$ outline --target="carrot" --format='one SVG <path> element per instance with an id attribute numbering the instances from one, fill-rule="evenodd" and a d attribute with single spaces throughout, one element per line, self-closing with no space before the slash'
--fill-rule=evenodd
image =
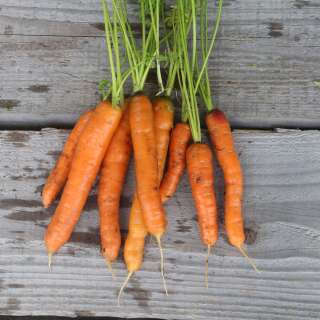
<path id="1" fill-rule="evenodd" d="M 207 128 L 208 128 L 211 140 L 215 148 L 216 156 L 224 174 L 226 191 L 225 198 L 225 226 L 229 241 L 233 245 L 239 248 L 244 244 L 245 238 L 242 213 L 243 181 L 243 177 L 240 162 L 234 148 L 232 135 L 229 123 L 224 114 L 219 110 L 215 110 L 212 112 L 207 114 L 206 119 Z"/>
<path id="2" fill-rule="evenodd" d="M 189 142 L 191 138 L 191 133 L 190 129 L 188 125 L 184 123 L 177 123 L 172 131 L 170 142 L 169 151 L 168 169 L 161 183 L 160 191 L 162 202 L 165 202 L 171 198 L 175 192 L 186 165 L 186 150 Z"/>
<path id="3" fill-rule="evenodd" d="M 258 271 L 256 267 L 248 257 L 243 248 L 245 237 L 244 226 L 242 212 L 243 184 L 243 175 L 241 165 L 234 147 L 232 134 L 229 122 L 222 111 L 216 109 L 206 115 L 206 124 L 209 131 L 211 141 L 214 146 L 216 155 L 218 162 L 222 169 L 225 181 L 225 227 L 229 242 L 234 246 L 245 256 L 256 271 Z"/>
<path id="4" fill-rule="evenodd" d="M 173 106 L 172 102 L 170 98 L 164 96 L 156 98 L 153 102 L 154 112 L 154 124 L 156 139 L 157 156 L 158 170 L 158 187 L 159 187 L 163 176 L 168 150 L 170 139 L 170 133 L 172 129 L 174 119 Z M 160 251 L 161 265 L 161 273 L 166 294 L 168 295 L 165 279 L 164 272 L 164 261 L 163 250 L 161 245 L 160 236 L 157 240 Z"/>
<path id="5" fill-rule="evenodd" d="M 130 100 L 130 123 L 135 162 L 136 182 L 137 194 L 142 210 L 145 224 L 149 233 L 158 239 L 164 234 L 167 222 L 164 210 L 162 206 L 159 190 L 159 182 L 157 156 L 156 137 L 154 127 L 154 118 L 152 105 L 148 97 L 142 94 L 137 94 Z"/>
<path id="6" fill-rule="evenodd" d="M 75 150 L 71 168 L 68 177 L 60 202 L 49 225 L 45 234 L 45 243 L 48 251 L 49 259 L 49 264 L 52 255 L 69 239 L 74 228 L 79 218 L 91 188 L 94 182 L 106 151 L 114 133 L 117 128 L 121 118 L 122 113 L 121 109 L 114 107 L 107 101 L 102 101 L 96 108 L 81 135 Z"/>
<path id="7" fill-rule="evenodd" d="M 121 294 L 133 273 L 139 270 L 142 264 L 143 258 L 145 238 L 147 236 L 148 232 L 144 222 L 143 213 L 136 193 L 135 195 L 130 213 L 129 228 L 128 236 L 125 243 L 124 252 L 124 258 L 128 272 L 127 278 L 120 290 L 119 293 L 118 299 L 120 299 Z M 158 171 L 158 183 L 160 183 L 164 170 L 170 135 L 170 131 L 173 125 L 173 106 L 171 100 L 165 97 L 155 99 L 153 102 L 154 114 L 154 124 L 156 140 Z M 165 291 L 167 292 L 163 271 L 164 270 L 162 248 L 161 250 L 161 271 L 164 283 Z"/>
<path id="8" fill-rule="evenodd" d="M 126 174 L 131 153 L 131 143 L 129 119 L 129 110 L 124 108 L 125 110 L 119 125 L 112 139 L 102 164 L 100 175 L 98 191 L 98 202 L 100 221 L 101 250 L 110 268 L 112 263 L 118 256 L 121 243 L 121 238 L 119 222 L 119 207 L 120 197 Z"/>
<path id="9" fill-rule="evenodd" d="M 113 0 L 113 13 L 119 23 L 121 30 L 122 38 L 129 64 L 129 69 L 133 86 L 133 90 L 136 94 L 131 98 L 129 106 L 130 110 L 130 123 L 132 143 L 134 152 L 137 194 L 143 213 L 145 222 L 148 232 L 160 239 L 166 228 L 166 219 L 164 210 L 161 201 L 158 182 L 158 170 L 156 144 L 156 139 L 154 129 L 152 104 L 148 98 L 142 93 L 148 73 L 154 62 L 156 60 L 158 79 L 161 79 L 160 52 L 160 21 L 161 1 L 139 1 L 141 12 L 141 31 L 142 41 L 137 42 L 133 35 L 133 31 L 127 15 L 127 2 L 124 0 Z M 151 23 L 147 25 L 147 20 Z"/>
<path id="10" fill-rule="evenodd" d="M 218 228 L 216 199 L 214 191 L 214 179 L 213 160 L 212 153 L 208 145 L 197 143 L 190 146 L 187 151 L 187 168 L 194 201 L 196 206 L 202 242 L 206 245 L 211 247 L 215 244 L 218 238 Z"/>
<path id="11" fill-rule="evenodd" d="M 216 242 L 218 238 L 218 227 L 217 210 L 216 199 L 214 189 L 214 174 L 212 153 L 208 145 L 197 143 L 188 147 L 186 156 L 187 158 L 187 167 L 193 199 L 195 203 L 202 242 L 208 247 L 208 257 L 210 253 L 210 249 Z M 206 283 L 208 286 L 207 277 L 207 273 L 206 276 Z"/>
<path id="12" fill-rule="evenodd" d="M 136 178 L 136 193 L 130 215 L 129 232 L 125 247 L 125 259 L 129 273 L 118 294 L 118 304 L 120 301 L 121 294 L 133 273 L 140 268 L 143 257 L 144 241 L 147 231 L 156 237 L 161 249 L 160 239 L 166 228 L 166 219 L 164 210 L 162 206 L 159 188 L 159 177 L 162 176 L 158 171 L 157 150 L 153 110 L 150 100 L 141 93 L 143 90 L 148 73 L 155 59 L 159 86 L 163 92 L 163 87 L 161 73 L 160 58 L 160 13 L 162 6 L 162 1 L 140 1 L 141 15 L 141 32 L 142 38 L 139 44 L 133 36 L 133 32 L 127 14 L 127 2 L 124 0 L 113 0 L 114 8 L 114 12 L 120 22 L 122 37 L 130 68 L 134 95 L 130 102 L 130 121 L 131 135 L 134 153 Z M 149 20 L 150 24 L 146 25 Z"/>
<path id="13" fill-rule="evenodd" d="M 218 225 L 216 200 L 213 183 L 214 181 L 213 158 L 212 153 L 208 145 L 201 143 L 201 128 L 198 102 L 197 98 L 198 92 L 198 83 L 200 83 L 202 89 L 204 80 L 202 80 L 203 66 L 206 66 L 208 59 L 204 54 L 201 58 L 202 66 L 200 66 L 198 57 L 198 38 L 197 34 L 198 30 L 197 25 L 198 21 L 203 15 L 198 18 L 199 9 L 202 10 L 206 0 L 197 1 L 193 0 L 187 1 L 178 1 L 176 6 L 177 14 L 177 27 L 173 30 L 178 33 L 174 38 L 179 42 L 178 47 L 181 48 L 178 78 L 181 89 L 183 112 L 183 119 L 188 120 L 192 137 L 194 144 L 188 147 L 186 155 L 187 168 L 194 201 L 197 213 L 201 239 L 203 243 L 207 246 L 207 255 L 205 269 L 205 278 L 207 288 L 208 286 L 208 262 L 211 248 L 216 242 L 218 238 Z M 209 44 L 209 37 L 204 39 L 206 48 Z M 197 3 L 200 2 L 200 7 Z"/>
<path id="14" fill-rule="evenodd" d="M 47 179 L 46 183 L 43 189 L 42 196 L 42 201 L 45 208 L 49 207 L 63 187 L 67 179 L 68 174 L 70 170 L 73 154 L 80 135 L 84 129 L 93 112 L 93 109 L 90 109 L 81 115 L 66 141 L 63 150 L 58 159 L 54 168 Z"/>

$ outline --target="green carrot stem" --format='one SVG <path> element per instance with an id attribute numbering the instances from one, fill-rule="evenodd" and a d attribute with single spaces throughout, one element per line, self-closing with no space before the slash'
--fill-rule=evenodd
<path id="1" fill-rule="evenodd" d="M 205 71 L 207 67 L 208 61 L 211 53 L 214 48 L 217 35 L 221 20 L 223 3 L 223 0 L 218 0 L 218 11 L 215 24 L 214 30 L 209 47 L 208 48 L 204 48 L 206 52 L 205 56 L 204 57 L 200 71 L 197 76 L 197 80 L 195 86 L 195 91 L 197 92 L 201 83 L 203 74 Z M 204 1 L 204 3 L 202 3 L 202 8 L 204 5 L 207 9 L 207 1 Z M 209 32 L 208 31 L 207 24 L 206 22 L 205 33 Z"/>

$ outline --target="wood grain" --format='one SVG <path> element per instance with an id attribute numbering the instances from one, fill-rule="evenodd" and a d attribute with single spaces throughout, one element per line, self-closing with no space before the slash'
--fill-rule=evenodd
<path id="1" fill-rule="evenodd" d="M 263 272 L 257 275 L 233 247 L 229 247 L 221 224 L 220 237 L 210 261 L 210 289 L 204 289 L 204 260 L 205 250 L 200 243 L 187 176 L 183 178 L 176 195 L 167 206 L 169 221 L 169 230 L 164 240 L 169 297 L 164 296 L 159 270 L 159 254 L 154 241 L 148 240 L 143 270 L 135 275 L 124 294 L 121 309 L 116 306 L 116 293 L 126 274 L 122 259 L 113 265 L 117 275 L 116 282 L 112 280 L 99 252 L 97 210 L 94 190 L 70 242 L 54 258 L 53 273 L 47 271 L 47 259 L 42 239 L 45 228 L 53 211 L 43 209 L 40 202 L 40 192 L 45 179 L 59 152 L 67 132 L 62 130 L 47 129 L 40 131 L 0 131 L 0 147 L 2 156 L 0 170 L 0 309 L 2 315 L 34 315 L 139 317 L 171 319 L 282 319 L 318 319 L 320 311 L 320 256 L 319 252 L 320 226 L 319 210 L 320 202 L 320 131 L 287 131 L 269 132 L 240 130 L 235 133 L 236 146 L 244 168 L 246 185 L 244 206 L 248 252 Z M 134 186 L 132 165 L 122 200 L 122 230 L 125 237 L 127 215 Z M 220 206 L 223 194 L 222 174 L 217 170 L 216 184 Z"/>
<path id="2" fill-rule="evenodd" d="M 225 0 L 224 5 L 223 21 L 215 54 L 209 64 L 215 101 L 228 114 L 234 127 L 241 128 L 272 128 L 276 127 L 307 128 L 320 128 L 318 101 L 320 97 L 320 90 L 315 81 L 320 79 L 319 65 L 320 61 L 319 23 L 320 7 L 316 0 Z M 102 19 L 99 0 L 84 1 L 78 0 L 59 1 L 21 0 L 0 1 L 0 126 L 5 127 L 23 127 L 70 126 L 84 109 L 99 101 L 98 82 L 109 76 L 104 45 Z M 151 93 L 155 92 L 155 76 L 150 76 L 146 92 Z M 131 4 L 130 11 L 134 20 L 137 6 Z M 130 94 L 130 87 L 125 90 Z"/>

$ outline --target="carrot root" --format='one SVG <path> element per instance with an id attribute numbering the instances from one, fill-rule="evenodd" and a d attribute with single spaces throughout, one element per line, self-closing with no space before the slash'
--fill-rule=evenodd
<path id="1" fill-rule="evenodd" d="M 120 302 L 121 296 L 128 283 L 134 272 L 132 271 L 130 272 L 129 272 L 126 278 L 119 291 L 118 296 L 118 307 L 120 307 Z"/>
<path id="2" fill-rule="evenodd" d="M 248 255 L 244 248 L 240 246 L 241 247 L 238 247 L 239 250 L 242 255 L 244 256 L 247 261 L 253 268 L 257 273 L 261 273 L 261 272 L 257 267 L 255 263 L 253 261 Z"/>
<path id="3" fill-rule="evenodd" d="M 208 273 L 209 271 L 209 258 L 211 254 L 211 248 L 212 248 L 209 244 L 207 247 L 207 252 L 205 264 L 205 283 L 207 290 L 209 287 Z"/>
<path id="4" fill-rule="evenodd" d="M 156 237 L 156 238 L 158 245 L 160 253 L 160 263 L 161 275 L 163 282 L 164 289 L 166 294 L 166 296 L 168 296 L 168 292 L 165 278 L 164 271 L 164 258 L 163 249 L 161 244 L 161 240 L 160 236 Z"/>
<path id="5" fill-rule="evenodd" d="M 48 268 L 50 273 L 52 270 L 51 266 L 52 264 L 52 254 L 53 256 L 52 252 L 48 252 Z"/>
<path id="6" fill-rule="evenodd" d="M 107 266 L 110 272 L 111 276 L 113 280 L 116 280 L 116 277 L 114 271 L 112 267 L 112 262 L 107 259 L 105 259 Z"/>

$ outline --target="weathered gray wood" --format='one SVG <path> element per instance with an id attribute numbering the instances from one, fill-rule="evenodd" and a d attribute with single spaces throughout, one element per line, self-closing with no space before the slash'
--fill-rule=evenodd
<path id="1" fill-rule="evenodd" d="M 70 242 L 55 256 L 53 273 L 47 271 L 47 259 L 42 239 L 45 228 L 53 211 L 42 209 L 40 201 L 40 190 L 66 136 L 66 131 L 49 129 L 40 132 L 0 131 L 1 164 L 0 169 L 0 310 L 3 315 L 115 316 L 178 319 L 303 319 L 319 319 L 320 309 L 320 256 L 319 252 L 320 226 L 319 210 L 320 202 L 320 131 L 282 131 L 277 132 L 239 131 L 235 133 L 236 146 L 243 164 L 246 184 L 244 208 L 247 232 L 247 251 L 264 272 L 256 274 L 234 248 L 228 246 L 222 225 L 219 240 L 210 259 L 210 288 L 205 290 L 203 271 L 205 250 L 200 242 L 187 177 L 183 178 L 176 195 L 167 206 L 169 229 L 163 241 L 166 259 L 166 275 L 170 294 L 168 298 L 164 295 L 159 272 L 159 254 L 154 241 L 148 241 L 143 269 L 135 275 L 124 294 L 121 308 L 116 307 L 116 293 L 126 274 L 122 259 L 113 265 L 118 278 L 113 282 L 99 252 L 98 226 L 94 192 Z M 122 200 L 122 229 L 126 230 L 126 220 L 133 188 L 133 173 L 131 169 Z M 220 171 L 217 177 L 220 207 L 223 190 Z"/>
<path id="2" fill-rule="evenodd" d="M 215 100 L 227 113 L 235 127 L 286 127 L 316 128 L 320 127 L 318 102 L 320 97 L 320 89 L 315 83 L 320 77 L 319 69 L 320 45 L 318 37 L 320 30 L 319 18 L 320 7 L 316 0 L 275 0 L 271 1 L 255 0 L 227 0 L 225 4 L 222 27 L 214 58 L 209 63 L 215 96 Z M 72 124 L 81 111 L 98 101 L 97 82 L 109 75 L 103 41 L 103 29 L 99 0 L 81 1 L 72 0 L 64 1 L 15 0 L 7 1 L 0 0 L 0 126 L 59 126 Z M 153 76 L 149 81 L 148 92 L 153 92 L 155 80 Z M 131 12 L 133 17 L 138 7 L 133 4 Z"/>

